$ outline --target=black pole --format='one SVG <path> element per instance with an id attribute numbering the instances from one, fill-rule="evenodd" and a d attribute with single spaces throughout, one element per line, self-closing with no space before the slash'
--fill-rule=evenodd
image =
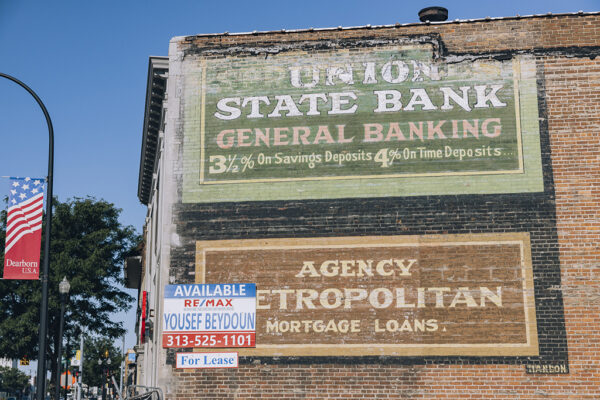
<path id="1" fill-rule="evenodd" d="M 46 205 L 46 219 L 43 268 L 41 272 L 42 292 L 40 307 L 39 346 L 38 355 L 36 398 L 38 400 L 43 400 L 45 395 L 46 383 L 46 353 L 47 331 L 48 289 L 51 227 L 52 215 L 53 185 L 54 136 L 53 127 L 48 111 L 41 100 L 34 91 L 22 82 L 11 76 L 0 72 L 0 76 L 10 80 L 16 83 L 22 87 L 33 96 L 43 112 L 48 126 L 49 138 L 48 173 L 47 177 L 48 181 Z"/>
<path id="2" fill-rule="evenodd" d="M 66 345 L 65 366 L 66 377 L 65 378 L 64 400 L 67 400 L 67 394 L 70 387 L 71 386 L 69 380 L 68 380 L 70 372 L 69 368 L 70 356 L 70 350 L 68 337 L 67 336 Z M 71 382 L 72 380 L 72 373 L 71 375 Z"/>
<path id="3" fill-rule="evenodd" d="M 55 400 L 60 400 L 61 377 L 62 361 L 62 345 L 64 322 L 64 315 L 65 309 L 66 295 L 61 293 L 61 309 L 60 313 L 59 336 L 58 347 L 57 351 L 58 355 L 58 359 L 56 373 Z M 67 383 L 67 376 L 65 379 L 65 383 Z"/>
<path id="4" fill-rule="evenodd" d="M 102 394 L 102 400 L 106 400 L 106 379 L 108 372 L 108 366 L 107 368 L 103 370 L 103 375 Z"/>

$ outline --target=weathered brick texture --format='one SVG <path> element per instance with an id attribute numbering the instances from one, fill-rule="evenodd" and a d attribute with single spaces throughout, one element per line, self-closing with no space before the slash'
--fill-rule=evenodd
<path id="1" fill-rule="evenodd" d="M 443 47 L 442 58 L 457 55 L 521 52 L 535 54 L 538 72 L 540 127 L 545 189 L 543 193 L 498 195 L 428 196 L 403 198 L 291 201 L 208 204 L 179 204 L 174 213 L 178 233 L 186 245 L 173 251 L 170 275 L 174 283 L 194 282 L 194 240 L 276 237 L 344 236 L 440 233 L 529 232 L 531 236 L 540 352 L 540 357 L 462 357 L 258 359 L 244 359 L 237 370 L 173 370 L 173 380 L 167 395 L 168 400 L 269 398 L 276 399 L 385 399 L 389 398 L 422 399 L 600 399 L 600 265 L 598 261 L 600 233 L 600 63 L 600 14 L 542 17 L 381 28 L 245 35 L 192 36 L 182 46 L 211 47 L 330 39 L 342 41 L 362 37 L 400 37 L 404 35 L 438 34 Z M 568 365 L 568 374 L 526 374 L 527 365 Z"/>

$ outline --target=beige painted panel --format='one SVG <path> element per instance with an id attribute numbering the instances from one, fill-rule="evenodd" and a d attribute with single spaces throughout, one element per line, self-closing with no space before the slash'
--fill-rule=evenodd
<path id="1" fill-rule="evenodd" d="M 339 238 L 304 238 L 198 241 L 196 256 L 196 283 L 217 283 L 254 282 L 257 286 L 257 322 L 256 349 L 240 349 L 240 355 L 271 356 L 366 356 L 370 355 L 413 356 L 438 355 L 515 356 L 538 355 L 538 346 L 529 234 L 525 233 L 495 234 L 343 237 Z"/>

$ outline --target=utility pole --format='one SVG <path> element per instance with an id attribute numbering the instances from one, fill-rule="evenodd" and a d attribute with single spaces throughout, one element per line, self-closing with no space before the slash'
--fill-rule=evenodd
<path id="1" fill-rule="evenodd" d="M 122 398 L 123 394 L 123 376 L 124 372 L 125 356 L 125 349 L 124 351 L 125 345 L 125 334 L 123 334 L 122 341 L 122 350 L 121 354 L 122 356 L 120 372 L 119 391 L 119 398 Z"/>
<path id="2" fill-rule="evenodd" d="M 82 386 L 82 373 L 83 369 L 84 351 L 84 334 L 82 330 L 80 337 L 80 358 L 78 382 L 78 387 L 76 400 L 81 400 L 83 387 Z"/>

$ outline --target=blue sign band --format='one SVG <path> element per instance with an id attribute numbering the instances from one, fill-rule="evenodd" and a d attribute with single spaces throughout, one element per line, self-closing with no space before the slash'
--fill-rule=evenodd
<path id="1" fill-rule="evenodd" d="M 166 285 L 164 297 L 167 298 L 211 298 L 220 297 L 233 298 L 256 297 L 256 285 L 253 283 L 233 283 L 231 284 L 194 284 L 172 285 Z"/>

